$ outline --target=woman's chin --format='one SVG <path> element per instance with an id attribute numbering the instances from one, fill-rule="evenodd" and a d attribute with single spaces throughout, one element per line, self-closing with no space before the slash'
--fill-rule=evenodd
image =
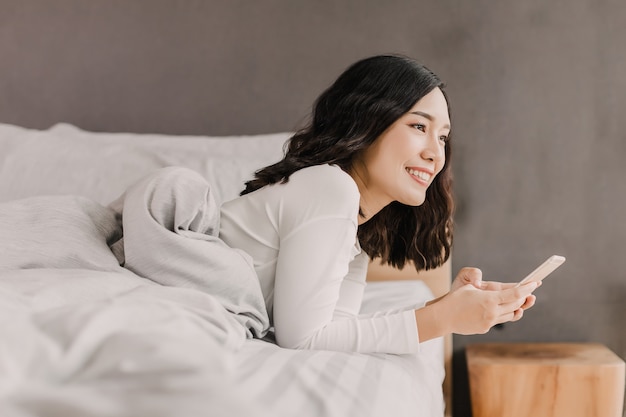
<path id="1" fill-rule="evenodd" d="M 425 196 L 421 195 L 423 196 L 410 196 L 401 200 L 397 200 L 401 203 L 408 206 L 412 206 L 414 207 L 421 206 L 425 201 Z"/>

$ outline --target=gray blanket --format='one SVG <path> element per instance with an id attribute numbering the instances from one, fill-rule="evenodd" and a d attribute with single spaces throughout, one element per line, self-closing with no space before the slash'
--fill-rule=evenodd
<path id="1" fill-rule="evenodd" d="M 210 295 L 241 325 L 248 337 L 263 337 L 269 328 L 269 320 L 264 301 L 251 259 L 246 253 L 229 247 L 217 237 L 219 228 L 219 211 L 209 185 L 199 174 L 185 168 L 164 168 L 139 181 L 107 208 L 88 199 L 74 196 L 53 196 L 37 197 L 0 204 L 0 229 L 3 235 L 0 244 L 0 269 L 65 268 L 77 268 L 108 272 L 119 272 L 120 266 L 159 285 L 197 290 Z"/>

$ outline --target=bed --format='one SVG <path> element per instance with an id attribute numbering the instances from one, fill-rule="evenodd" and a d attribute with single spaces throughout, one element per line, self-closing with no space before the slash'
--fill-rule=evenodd
<path id="1" fill-rule="evenodd" d="M 252 337 L 225 307 L 222 299 L 203 289 L 161 285 L 120 265 L 113 243 L 121 230 L 111 204 L 145 175 L 166 166 L 183 166 L 199 173 L 214 185 L 216 204 L 236 196 L 255 170 L 279 159 L 288 133 L 221 137 L 89 132 L 61 122 L 43 131 L 0 123 L 0 304 L 0 415 L 5 416 L 270 416 L 441 416 L 449 412 L 449 388 L 450 338 L 438 339 L 423 344 L 421 353 L 410 355 L 365 354 L 319 351 L 298 351 L 279 348 L 270 336 Z M 450 283 L 450 265 L 419 275 L 409 268 L 401 271 L 371 263 L 363 313 L 405 306 L 446 293 Z"/>

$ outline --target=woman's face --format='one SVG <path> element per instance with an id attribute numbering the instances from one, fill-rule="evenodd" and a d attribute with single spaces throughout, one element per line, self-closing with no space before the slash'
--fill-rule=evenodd
<path id="1" fill-rule="evenodd" d="M 450 129 L 450 122 L 446 100 L 440 88 L 436 88 L 418 101 L 411 110 L 396 121 L 364 152 L 359 169 L 355 169 L 357 183 L 361 192 L 363 212 L 369 217 L 394 200 L 412 206 L 422 205 L 425 200 L 426 191 L 438 173 L 443 169 L 445 162 L 445 148 Z"/>

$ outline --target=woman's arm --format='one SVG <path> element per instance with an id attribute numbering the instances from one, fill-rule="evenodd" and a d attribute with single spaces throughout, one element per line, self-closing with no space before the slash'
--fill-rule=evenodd
<path id="1" fill-rule="evenodd" d="M 346 276 L 356 241 L 356 225 L 348 219 L 322 219 L 301 226 L 289 236 L 282 240 L 277 263 L 273 315 L 277 342 L 284 347 L 300 349 L 321 349 L 345 351 L 394 353 L 411 353 L 419 350 L 419 341 L 413 310 L 372 317 L 360 317 L 341 313 L 341 286 Z"/>

